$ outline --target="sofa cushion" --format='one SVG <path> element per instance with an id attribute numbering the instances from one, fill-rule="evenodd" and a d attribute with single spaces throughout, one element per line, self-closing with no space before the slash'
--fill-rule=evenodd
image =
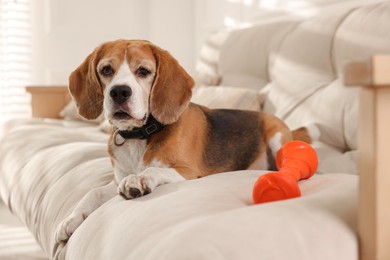
<path id="1" fill-rule="evenodd" d="M 222 77 L 220 84 L 226 86 L 233 86 L 242 87 L 259 90 L 269 82 L 269 77 L 268 68 L 270 60 L 270 54 L 276 53 L 285 34 L 295 26 L 299 22 L 295 19 L 289 19 L 271 23 L 261 24 L 257 26 L 232 32 L 221 48 L 219 64 L 219 72 Z"/>
<path id="2" fill-rule="evenodd" d="M 317 123 L 321 131 L 321 141 L 344 150 L 357 149 L 356 136 L 358 116 L 358 89 L 348 88 L 343 85 L 341 77 L 344 65 L 352 60 L 367 59 L 370 55 L 380 52 L 390 53 L 390 33 L 384 33 L 390 29 L 385 21 L 390 19 L 390 2 L 360 7 L 353 10 L 342 10 L 335 13 L 322 15 L 302 22 L 285 37 L 273 64 L 270 68 L 270 74 L 271 82 L 268 87 L 268 95 L 264 107 L 264 111 L 275 114 L 286 122 L 290 127 L 294 128 L 311 123 Z"/>
<path id="3" fill-rule="evenodd" d="M 212 53 L 207 43 L 198 64 L 200 69 L 205 56 L 212 60 L 204 63 L 203 70 L 198 69 L 198 73 L 208 80 L 203 80 L 204 85 L 219 85 L 261 90 L 262 107 L 265 112 L 275 114 L 287 123 L 291 129 L 316 122 L 321 132 L 321 141 L 343 151 L 356 150 L 357 146 L 358 99 L 359 88 L 344 87 L 342 76 L 344 65 L 351 61 L 366 59 L 373 54 L 390 53 L 390 38 L 388 21 L 390 14 L 390 2 L 381 0 L 363 1 L 317 1 L 310 1 L 311 12 L 299 15 L 295 15 L 285 10 L 274 10 L 272 15 L 249 28 L 220 33 L 210 37 Z M 205 68 L 209 69 L 212 73 L 207 74 Z"/>
<path id="4" fill-rule="evenodd" d="M 230 32 L 226 30 L 222 30 L 210 36 L 206 41 L 202 47 L 200 53 L 199 58 L 196 64 L 195 80 L 198 86 L 205 86 L 216 85 L 220 83 L 221 77 L 218 71 L 218 64 L 220 57 L 220 51 L 221 47 L 228 37 Z"/>
<path id="5" fill-rule="evenodd" d="M 359 8 L 352 12 L 346 18 L 336 32 L 334 39 L 333 50 L 333 58 L 338 76 L 339 78 L 343 73 L 344 65 L 352 60 L 366 60 L 371 56 L 377 54 L 390 53 L 390 26 L 388 22 L 390 18 L 390 1 L 387 2 Z M 356 138 L 358 126 L 358 99 L 355 94 L 350 92 L 358 92 L 357 88 L 345 92 L 344 110 L 342 114 L 345 142 L 348 148 L 355 149 L 357 148 Z"/>
<path id="6" fill-rule="evenodd" d="M 206 106 L 213 109 L 217 108 L 230 109 L 236 109 L 260 111 L 260 102 L 256 91 L 244 88 L 232 87 L 218 86 L 213 87 L 200 87 L 195 90 L 191 101 L 198 104 Z"/>

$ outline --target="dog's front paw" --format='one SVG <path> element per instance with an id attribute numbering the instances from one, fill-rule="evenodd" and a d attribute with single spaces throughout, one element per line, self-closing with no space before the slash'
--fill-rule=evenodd
<path id="1" fill-rule="evenodd" d="M 81 224 L 85 219 L 87 217 L 82 214 L 78 214 L 73 212 L 73 213 L 59 224 L 56 230 L 55 235 L 55 241 L 58 243 L 63 243 L 67 241 L 74 232 Z"/>
<path id="2" fill-rule="evenodd" d="M 131 199 L 143 196 L 144 195 L 151 193 L 154 188 L 156 187 L 156 183 L 152 177 L 151 176 L 139 175 L 129 175 L 121 181 L 118 187 L 118 193 L 122 196 L 127 199 Z"/>

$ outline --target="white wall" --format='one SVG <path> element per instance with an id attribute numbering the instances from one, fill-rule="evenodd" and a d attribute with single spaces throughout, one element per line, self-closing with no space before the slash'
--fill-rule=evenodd
<path id="1" fill-rule="evenodd" d="M 133 39 L 148 39 L 172 53 L 189 73 L 194 75 L 196 59 L 204 42 L 210 34 L 224 28 L 234 29 L 247 26 L 259 19 L 279 19 L 285 15 L 308 16 L 314 15 L 319 12 L 318 7 L 328 6 L 332 8 L 340 6 L 340 1 L 344 4 L 354 4 L 360 2 L 370 2 L 379 0 L 277 0 L 134 0 L 33 0 L 33 31 L 32 84 L 67 84 L 67 77 L 96 46 L 106 41 L 120 38 Z"/>
<path id="2" fill-rule="evenodd" d="M 66 84 L 69 73 L 76 68 L 93 49 L 103 42 L 120 38 L 133 39 L 148 39 L 171 52 L 189 72 L 193 72 L 195 59 L 194 28 L 194 0 L 117 0 L 113 1 L 109 0 L 33 0 L 33 19 L 33 44 L 32 65 L 33 71 L 31 84 Z"/>
<path id="3" fill-rule="evenodd" d="M 183 67 L 191 73 L 193 73 L 196 56 L 195 41 L 196 36 L 194 32 L 195 15 L 194 8 L 196 0 L 149 0 L 149 20 L 150 24 L 149 31 L 149 39 L 160 47 L 169 51 L 173 56 L 177 58 Z"/>

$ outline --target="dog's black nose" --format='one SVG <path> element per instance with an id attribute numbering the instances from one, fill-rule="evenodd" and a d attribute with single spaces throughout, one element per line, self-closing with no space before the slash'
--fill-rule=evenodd
<path id="1" fill-rule="evenodd" d="M 110 92 L 110 95 L 113 100 L 118 104 L 121 104 L 128 100 L 131 95 L 132 95 L 132 91 L 130 87 L 126 85 L 116 85 L 118 86 L 114 86 Z"/>

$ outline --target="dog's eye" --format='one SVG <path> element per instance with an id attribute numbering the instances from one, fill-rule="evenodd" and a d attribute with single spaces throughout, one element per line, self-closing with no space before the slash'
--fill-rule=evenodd
<path id="1" fill-rule="evenodd" d="M 143 67 L 139 67 L 141 68 L 138 68 L 137 72 L 136 72 L 138 76 L 142 78 L 146 78 L 150 73 L 151 75 L 151 71 Z"/>
<path id="2" fill-rule="evenodd" d="M 103 67 L 100 72 L 102 76 L 103 75 L 105 77 L 111 77 L 114 73 L 114 72 L 111 66 L 109 65 L 107 65 Z"/>

